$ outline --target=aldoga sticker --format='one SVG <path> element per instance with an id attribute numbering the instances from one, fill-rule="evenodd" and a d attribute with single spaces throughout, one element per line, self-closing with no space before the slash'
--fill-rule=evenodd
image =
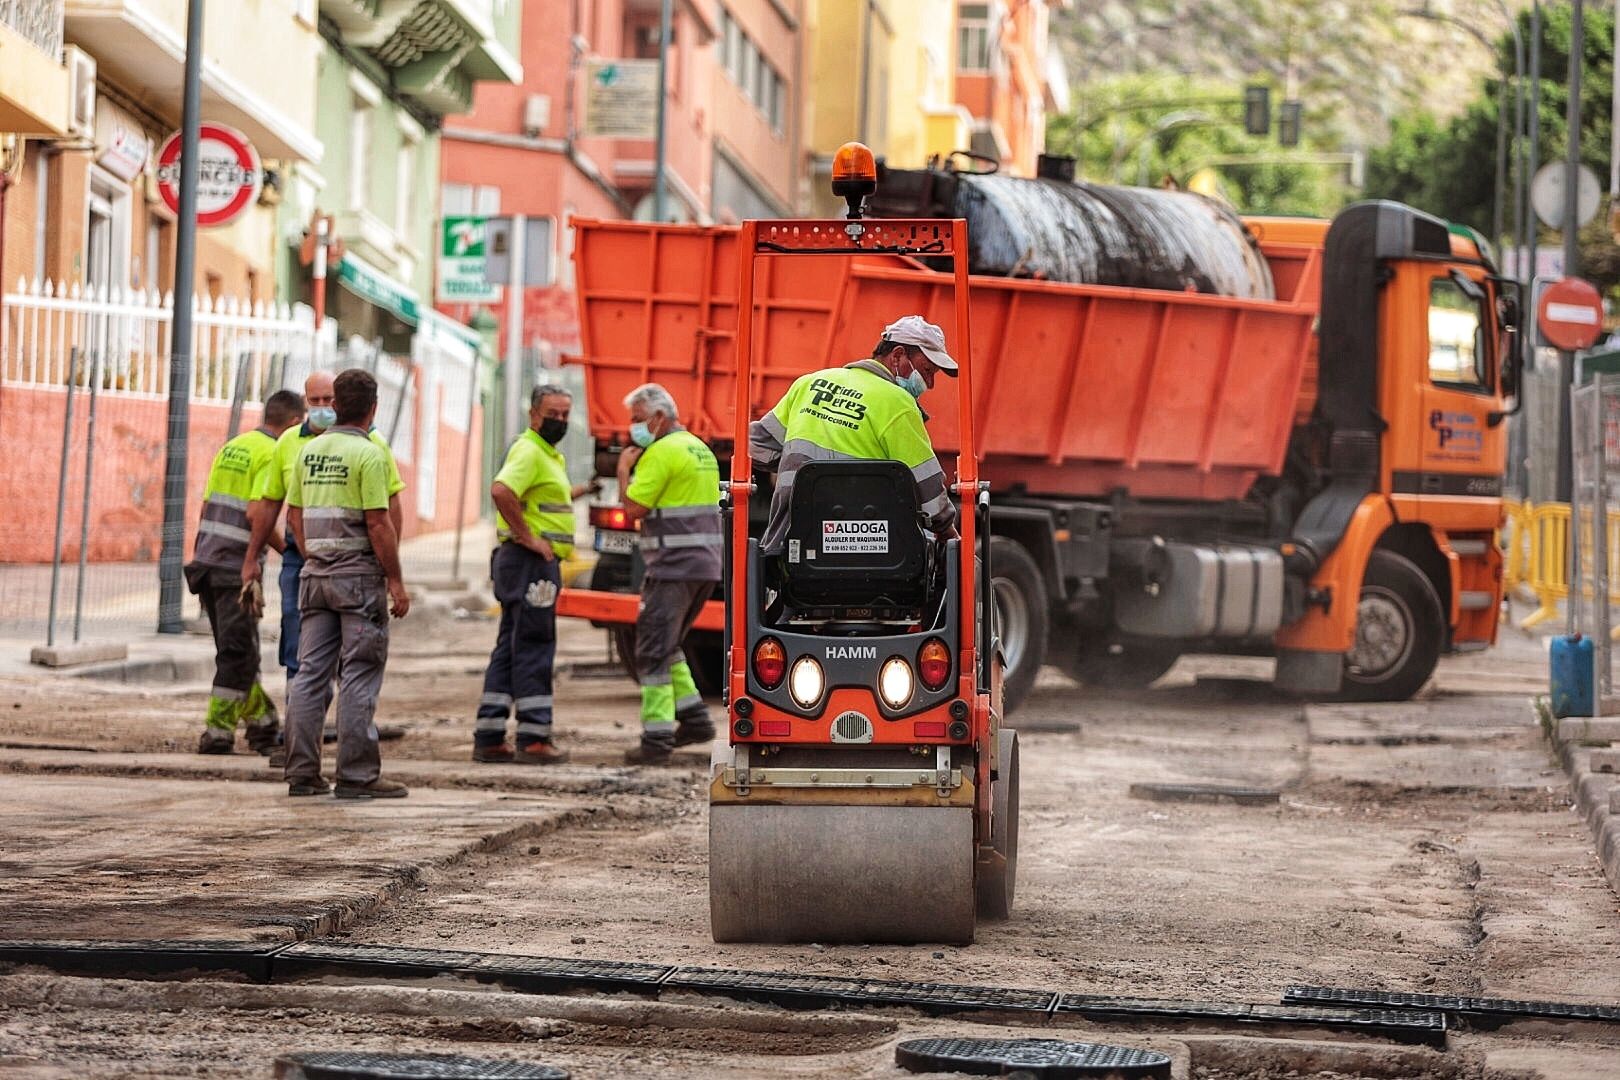
<path id="1" fill-rule="evenodd" d="M 887 554 L 889 550 L 889 522 L 884 520 L 823 521 L 822 552 L 830 554 Z"/>

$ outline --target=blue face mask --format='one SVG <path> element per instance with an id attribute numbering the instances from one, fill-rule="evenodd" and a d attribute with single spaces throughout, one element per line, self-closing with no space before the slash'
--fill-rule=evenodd
<path id="1" fill-rule="evenodd" d="M 630 438 L 635 445 L 644 448 L 649 447 L 656 440 L 646 422 L 632 422 L 630 426 Z"/>
<path id="2" fill-rule="evenodd" d="M 914 370 L 899 380 L 899 385 L 904 389 L 915 399 L 920 399 L 921 395 L 929 388 L 920 372 Z"/>
<path id="3" fill-rule="evenodd" d="M 333 427 L 336 423 L 336 417 L 335 408 L 328 406 L 319 406 L 308 409 L 308 420 L 311 426 L 323 430 Z"/>

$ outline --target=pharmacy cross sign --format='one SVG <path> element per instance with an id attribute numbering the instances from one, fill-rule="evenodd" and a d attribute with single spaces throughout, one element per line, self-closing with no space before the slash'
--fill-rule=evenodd
<path id="1" fill-rule="evenodd" d="M 197 206 L 197 224 L 205 228 L 229 224 L 258 198 L 263 177 L 259 156 L 245 135 L 231 127 L 204 121 L 199 128 L 199 148 Z M 182 138 L 179 131 L 166 139 L 157 158 L 157 179 L 160 196 L 172 212 L 179 213 Z"/>

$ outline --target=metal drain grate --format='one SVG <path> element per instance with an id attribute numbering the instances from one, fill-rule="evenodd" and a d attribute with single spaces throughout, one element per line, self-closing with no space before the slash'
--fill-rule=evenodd
<path id="1" fill-rule="evenodd" d="M 809 1008 L 833 1007 L 862 1000 L 859 995 L 865 985 L 865 980 L 802 974 L 695 968 L 680 968 L 664 982 L 665 987 L 703 993 L 721 994 L 739 999 L 766 1002 L 786 1007 Z"/>
<path id="2" fill-rule="evenodd" d="M 1284 1002 L 1290 1004 L 1316 1004 L 1357 1007 L 1434 1009 L 1475 1019 L 1536 1018 L 1606 1022 L 1620 1022 L 1620 1007 L 1601 1005 L 1447 995 L 1301 986 L 1290 986 L 1284 994 Z"/>
<path id="3" fill-rule="evenodd" d="M 896 1064 L 912 1072 L 952 1072 L 979 1075 L 1016 1075 L 1047 1080 L 1104 1076 L 1113 1080 L 1131 1080 L 1135 1078 L 1171 1078 L 1171 1057 L 1155 1051 L 1115 1046 L 1045 1039 L 990 1039 L 944 1038 L 909 1040 L 896 1046 Z"/>
<path id="4" fill-rule="evenodd" d="M 914 1007 L 926 1012 L 937 1013 L 984 1010 L 1032 1012 L 1049 1012 L 1058 998 L 1054 992 L 1022 989 L 959 985 L 904 981 L 868 980 L 858 997 L 861 1001 Z"/>
<path id="5" fill-rule="evenodd" d="M 645 963 L 556 958 L 507 954 L 489 954 L 467 966 L 465 972 L 482 982 L 491 982 L 531 992 L 556 992 L 579 988 L 603 990 L 620 990 L 656 994 L 658 986 L 676 969 L 670 966 Z"/>
<path id="6" fill-rule="evenodd" d="M 320 974 L 405 976 L 426 977 L 457 972 L 483 958 L 482 953 L 453 950 L 429 949 L 369 944 L 328 942 L 306 942 L 286 948 L 274 957 L 275 975 L 307 976 Z"/>
<path id="7" fill-rule="evenodd" d="M 990 987 L 878 980 L 786 973 L 745 971 L 686 967 L 679 969 L 663 984 L 669 987 L 802 1007 L 853 1005 L 876 1005 L 909 1007 L 936 1014 L 971 1011 L 1049 1012 L 1057 996 L 1054 992 Z"/>
<path id="8" fill-rule="evenodd" d="M 1113 1019 L 1145 1018 L 1236 1023 L 1311 1026 L 1358 1031 L 1403 1041 L 1443 1044 L 1447 1025 L 1443 1012 L 1381 1008 L 1319 1008 L 1302 1005 L 1281 1006 L 1065 994 L 1057 1002 L 1057 1013 L 1076 1013 L 1090 1018 Z"/>
<path id="9" fill-rule="evenodd" d="M 30 964 L 65 973 L 132 976 L 172 976 L 190 972 L 232 972 L 263 983 L 269 981 L 272 957 L 287 946 L 280 943 L 199 940 L 103 941 L 41 940 L 28 941 L 0 940 L 0 964 Z"/>
<path id="10" fill-rule="evenodd" d="M 569 1080 L 570 1073 L 555 1067 L 530 1063 L 466 1057 L 458 1055 L 369 1053 L 340 1051 L 297 1053 L 278 1057 L 275 1061 L 275 1080 Z"/>

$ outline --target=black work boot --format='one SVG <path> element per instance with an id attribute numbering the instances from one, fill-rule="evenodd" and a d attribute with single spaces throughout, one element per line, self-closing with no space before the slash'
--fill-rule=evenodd
<path id="1" fill-rule="evenodd" d="M 206 728 L 200 738 L 197 753 L 205 755 L 228 755 L 234 752 L 235 732 L 216 728 Z"/>
<path id="2" fill-rule="evenodd" d="M 689 720 L 679 720 L 674 735 L 673 747 L 679 747 L 712 741 L 716 734 L 716 730 L 706 713 Z"/>
<path id="3" fill-rule="evenodd" d="M 244 736 L 247 747 L 255 753 L 270 755 L 280 743 L 279 732 L 279 724 L 274 718 L 265 723 L 247 725 Z"/>
<path id="4" fill-rule="evenodd" d="M 644 732 L 638 746 L 626 752 L 623 759 L 627 765 L 664 765 L 670 763 L 675 743 L 674 732 Z"/>

